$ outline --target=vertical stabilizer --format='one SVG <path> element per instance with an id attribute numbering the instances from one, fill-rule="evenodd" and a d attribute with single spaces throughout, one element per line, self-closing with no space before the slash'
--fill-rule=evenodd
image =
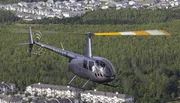
<path id="1" fill-rule="evenodd" d="M 87 36 L 86 49 L 86 55 L 84 55 L 90 58 L 92 57 L 92 39 L 91 39 L 93 34 L 89 32 L 88 34 L 87 32 Z"/>
<path id="2" fill-rule="evenodd" d="M 31 56 L 31 54 L 34 42 L 33 43 L 32 30 L 30 26 L 29 28 L 29 56 Z"/>

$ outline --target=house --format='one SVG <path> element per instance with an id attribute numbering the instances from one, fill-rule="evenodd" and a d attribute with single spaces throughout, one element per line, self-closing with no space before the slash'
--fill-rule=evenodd
<path id="1" fill-rule="evenodd" d="M 53 18 L 57 15 L 56 14 L 52 12 L 50 13 L 51 12 L 47 13 L 46 17 L 49 18 Z"/>
<path id="2" fill-rule="evenodd" d="M 129 1 L 129 5 L 133 5 L 137 2 L 134 1 Z"/>
<path id="3" fill-rule="evenodd" d="M 102 5 L 101 9 L 108 9 L 110 7 L 107 5 L 103 6 Z"/>
<path id="4" fill-rule="evenodd" d="M 83 13 L 76 11 L 78 12 L 67 11 L 69 12 L 62 12 L 62 15 L 66 18 L 72 17 L 79 16 L 83 15 Z"/>
<path id="5" fill-rule="evenodd" d="M 137 9 L 142 8 L 142 5 L 138 4 L 136 4 L 132 6 L 132 8 Z"/>
<path id="6" fill-rule="evenodd" d="M 77 99 L 71 98 L 54 98 L 48 101 L 45 102 L 49 103 L 86 103 L 82 101 Z"/>
<path id="7" fill-rule="evenodd" d="M 27 3 L 25 2 L 19 2 L 18 5 L 22 7 L 27 7 Z"/>
<path id="8" fill-rule="evenodd" d="M 77 0 L 69 0 L 69 2 L 73 3 L 77 2 Z"/>
<path id="9" fill-rule="evenodd" d="M 5 9 L 6 6 L 4 5 L 0 5 L 0 9 Z"/>
<path id="10" fill-rule="evenodd" d="M 12 97 L 9 103 L 22 103 L 23 101 L 22 97 Z"/>
<path id="11" fill-rule="evenodd" d="M 117 9 L 117 7 L 120 7 L 124 5 L 121 3 L 117 3 L 115 4 Z"/>
<path id="12" fill-rule="evenodd" d="M 84 7 L 85 5 L 85 3 L 83 2 L 77 2 L 77 6 L 80 7 Z"/>
<path id="13" fill-rule="evenodd" d="M 54 0 L 47 0 L 47 4 L 48 3 L 54 4 Z"/>
<path id="14" fill-rule="evenodd" d="M 2 82 L 0 84 L 0 92 L 3 93 L 13 93 L 17 91 L 17 87 L 16 89 L 15 84 L 8 83 Z"/>
<path id="15" fill-rule="evenodd" d="M 14 11 L 16 11 L 19 6 L 17 4 L 13 4 L 9 6 L 9 10 Z"/>
<path id="16" fill-rule="evenodd" d="M 89 10 L 93 10 L 94 8 L 94 4 L 87 4 L 85 7 L 85 9 Z"/>
<path id="17" fill-rule="evenodd" d="M 123 94 L 122 94 L 107 92 L 91 91 L 93 90 L 89 91 L 86 91 L 81 93 L 81 100 L 87 102 L 96 103 L 100 103 L 98 102 L 103 103 L 107 103 L 105 102 L 110 103 L 123 103 L 125 102 L 132 103 L 134 102 L 134 98 L 131 96 L 130 96 Z"/>
<path id="18" fill-rule="evenodd" d="M 84 0 L 85 5 L 86 4 L 89 4 L 89 0 Z"/>
<path id="19" fill-rule="evenodd" d="M 2 95 L 0 93 L 0 103 L 10 103 L 8 102 L 12 99 L 11 98 L 10 96 Z"/>
<path id="20" fill-rule="evenodd" d="M 165 8 L 170 6 L 171 5 L 167 2 L 161 2 L 160 5 Z"/>
<path id="21" fill-rule="evenodd" d="M 179 6 L 180 4 L 180 0 L 174 0 L 175 6 Z"/>
<path id="22" fill-rule="evenodd" d="M 5 95 L 1 95 L 0 93 L 0 103 L 22 103 L 23 101 L 24 100 L 20 97 L 16 97 L 12 96 L 8 95 L 10 96 Z"/>
<path id="23" fill-rule="evenodd" d="M 31 94 L 32 95 L 40 95 L 40 96 L 44 95 L 48 97 L 62 97 L 71 98 L 75 97 L 77 92 L 75 91 L 78 90 L 72 87 L 60 86 L 56 85 L 44 84 L 39 83 L 37 84 L 33 84 L 29 86 L 26 87 L 26 92 Z"/>
<path id="24" fill-rule="evenodd" d="M 46 6 L 46 3 L 42 1 L 40 1 L 36 4 L 39 5 Z"/>

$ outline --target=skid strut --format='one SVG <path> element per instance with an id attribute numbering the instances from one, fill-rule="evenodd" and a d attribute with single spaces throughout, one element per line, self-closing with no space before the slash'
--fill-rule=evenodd
<path id="1" fill-rule="evenodd" d="M 69 82 L 68 84 L 74 87 L 77 87 L 70 84 L 73 82 L 74 79 L 77 77 L 77 75 L 74 75 L 71 80 Z M 90 80 L 88 80 L 82 85 L 82 87 L 80 87 L 82 90 Z M 79 87 L 78 88 L 79 88 Z"/>
<path id="2" fill-rule="evenodd" d="M 82 88 L 86 87 L 85 86 L 89 81 L 88 79 L 83 85 Z"/>
<path id="3" fill-rule="evenodd" d="M 76 77 L 76 75 L 74 75 L 74 77 L 70 80 L 68 84 L 71 84 L 72 82 Z"/>

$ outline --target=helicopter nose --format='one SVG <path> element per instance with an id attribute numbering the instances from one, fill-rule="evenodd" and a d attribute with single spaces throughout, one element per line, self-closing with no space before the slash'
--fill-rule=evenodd
<path id="1" fill-rule="evenodd" d="M 110 79 L 114 79 L 115 78 L 115 74 L 112 72 L 107 72 L 106 70 L 105 77 L 106 77 Z"/>
<path id="2" fill-rule="evenodd" d="M 113 80 L 114 78 L 115 80 L 115 75 L 111 76 L 104 76 L 106 77 Z"/>
<path id="3" fill-rule="evenodd" d="M 108 78 L 111 79 L 112 79 L 112 80 L 116 77 L 114 76 Z"/>

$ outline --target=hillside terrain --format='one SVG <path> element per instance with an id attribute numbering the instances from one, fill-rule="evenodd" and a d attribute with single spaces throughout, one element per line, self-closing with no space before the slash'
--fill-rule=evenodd
<path id="1" fill-rule="evenodd" d="M 180 25 L 180 21 L 179 18 L 173 18 L 167 21 L 143 23 L 131 24 L 125 24 L 121 23 L 115 24 L 108 23 L 106 24 L 74 24 L 76 23 L 52 24 L 54 23 L 44 25 L 42 24 L 21 24 L 17 22 L 9 23 L 11 24 L 1 23 L 0 34 L 0 77 L 0 81 L 4 81 L 17 84 L 20 90 L 24 90 L 27 85 L 40 82 L 50 84 L 67 85 L 68 79 L 67 75 L 68 69 L 68 59 L 64 57 L 47 50 L 46 49 L 42 55 L 35 55 L 31 57 L 28 56 L 28 46 L 20 46 L 17 44 L 28 41 L 28 31 L 29 26 L 32 26 L 33 31 L 41 31 L 43 35 L 41 39 L 41 42 L 61 48 L 60 41 L 66 50 L 72 51 L 78 53 L 83 54 L 85 53 L 86 35 L 82 35 L 88 32 L 99 32 L 122 31 L 140 30 L 157 29 L 161 29 L 166 31 L 170 33 L 170 36 L 117 36 L 108 37 L 110 36 L 101 37 L 93 36 L 93 56 L 100 56 L 104 57 L 108 59 L 114 64 L 116 71 L 118 79 L 116 82 L 120 83 L 117 88 L 113 88 L 101 85 L 97 85 L 98 90 L 117 92 L 127 94 L 134 96 L 136 102 L 145 103 L 163 103 L 167 101 L 173 100 L 180 95 L 180 33 L 179 29 Z M 83 81 L 78 79 L 74 82 L 80 85 Z M 135 18 L 139 21 L 141 19 Z"/>

